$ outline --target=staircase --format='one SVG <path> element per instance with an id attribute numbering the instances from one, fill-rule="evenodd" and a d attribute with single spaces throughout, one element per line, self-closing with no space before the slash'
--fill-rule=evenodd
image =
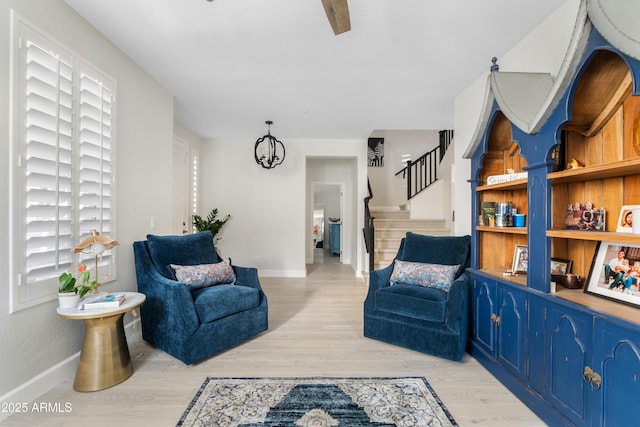
<path id="1" fill-rule="evenodd" d="M 379 269 L 384 268 L 391 264 L 399 248 L 401 240 L 406 234 L 409 231 L 419 234 L 432 235 L 450 235 L 450 230 L 445 227 L 445 219 L 410 219 L 410 212 L 402 207 L 371 207 L 371 214 L 374 218 L 375 233 L 374 248 L 374 269 Z"/>
<path id="2" fill-rule="evenodd" d="M 370 271 L 384 268 L 391 264 L 399 248 L 401 240 L 409 231 L 420 234 L 431 235 L 451 235 L 451 231 L 446 226 L 446 221 L 442 219 L 410 219 L 410 213 L 405 206 L 395 207 L 380 207 L 374 208 L 370 206 L 370 201 L 375 200 L 373 194 L 370 183 L 368 181 L 368 194 L 364 201 L 364 222 L 363 233 L 366 250 L 369 255 L 368 266 Z M 439 146 L 421 156 L 415 161 L 408 160 L 406 167 L 396 173 L 396 176 L 402 175 L 407 184 L 407 200 L 409 201 L 435 183 L 438 179 L 437 170 L 453 140 L 454 130 L 444 130 L 439 132 Z M 365 279 L 368 276 L 365 271 Z"/>

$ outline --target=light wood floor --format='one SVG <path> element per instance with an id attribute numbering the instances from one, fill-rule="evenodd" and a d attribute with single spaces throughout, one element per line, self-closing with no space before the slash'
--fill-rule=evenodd
<path id="1" fill-rule="evenodd" d="M 330 262 L 310 266 L 308 277 L 303 279 L 262 278 L 261 282 L 269 300 L 269 330 L 254 339 L 194 366 L 186 366 L 179 361 L 141 342 L 130 346 L 135 371 L 132 377 L 120 385 L 99 392 L 81 393 L 73 391 L 71 378 L 39 398 L 36 402 L 70 404 L 72 410 L 67 413 L 37 413 L 15 414 L 1 424 L 10 426 L 174 426 L 206 377 L 295 377 L 318 376 L 338 377 L 405 376 L 425 376 L 460 426 L 544 426 L 542 422 L 471 357 L 466 354 L 462 363 L 456 363 L 369 339 L 363 337 L 362 303 L 368 287 L 360 280 L 355 278 L 350 267 Z"/>

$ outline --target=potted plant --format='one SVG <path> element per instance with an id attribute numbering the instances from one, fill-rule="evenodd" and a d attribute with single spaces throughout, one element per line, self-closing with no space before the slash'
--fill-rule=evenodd
<path id="1" fill-rule="evenodd" d="M 96 280 L 90 281 L 90 272 L 85 264 L 79 264 L 77 267 L 79 274 L 77 278 L 68 272 L 65 272 L 60 275 L 58 279 L 58 298 L 60 308 L 74 308 L 80 299 L 88 293 L 96 291 L 98 284 Z"/>
<path id="2" fill-rule="evenodd" d="M 205 220 L 199 215 L 193 215 L 193 225 L 195 226 L 196 230 L 200 232 L 208 230 L 212 232 L 215 241 L 215 237 L 219 232 L 223 225 L 230 219 L 230 215 L 226 215 L 223 219 L 218 219 L 218 209 L 213 208 Z"/>

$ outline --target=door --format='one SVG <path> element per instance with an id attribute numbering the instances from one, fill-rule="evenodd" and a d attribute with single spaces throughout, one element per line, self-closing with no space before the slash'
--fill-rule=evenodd
<path id="1" fill-rule="evenodd" d="M 496 303 L 496 282 L 492 280 L 488 280 L 482 277 L 476 277 L 472 276 L 472 295 L 473 301 L 472 305 L 473 327 L 473 339 L 476 345 L 495 358 L 496 350 Z"/>
<path id="2" fill-rule="evenodd" d="M 189 214 L 189 177 L 190 173 L 189 162 L 189 148 L 186 142 L 178 139 L 174 139 L 173 160 L 173 167 L 172 210 L 172 232 L 176 235 L 186 234 L 190 232 L 191 228 L 191 220 Z"/>
<path id="3" fill-rule="evenodd" d="M 591 398 L 594 419 L 591 425 L 608 426 L 616 426 L 629 425 L 640 420 L 640 405 L 638 401 L 640 394 L 640 334 L 637 330 L 627 329 L 611 323 L 597 317 L 594 321 L 593 371 L 601 376 L 601 385 L 595 384 L 588 388 Z"/>
<path id="4" fill-rule="evenodd" d="M 498 312 L 497 322 L 498 330 L 498 348 L 497 357 L 499 361 L 516 375 L 524 380 L 525 377 L 525 352 L 524 348 L 526 341 L 525 337 L 527 316 L 526 315 L 526 294 L 518 289 L 510 286 L 499 285 L 499 296 L 500 306 Z"/>
<path id="5" fill-rule="evenodd" d="M 549 317 L 548 321 L 549 333 L 549 362 L 549 400 L 562 413 L 573 422 L 579 425 L 584 424 L 587 413 L 587 395 L 586 390 L 591 388 L 584 380 L 584 368 L 589 366 L 587 352 L 591 337 L 590 317 L 584 313 L 554 304 L 549 306 Z"/>

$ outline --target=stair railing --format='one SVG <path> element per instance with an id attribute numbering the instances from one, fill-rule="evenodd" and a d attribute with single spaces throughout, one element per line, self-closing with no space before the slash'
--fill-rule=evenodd
<path id="1" fill-rule="evenodd" d="M 437 181 L 438 177 L 438 167 L 451 143 L 453 138 L 453 130 L 444 130 L 439 132 L 439 145 L 430 151 L 424 154 L 414 161 L 407 161 L 407 166 L 395 174 L 397 176 L 401 174 L 407 181 L 407 201 L 411 199 Z"/>
<path id="2" fill-rule="evenodd" d="M 364 198 L 364 225 L 363 232 L 365 244 L 365 248 L 369 256 L 369 272 L 373 271 L 374 267 L 374 245 L 375 237 L 374 218 L 371 214 L 369 206 L 369 202 L 373 197 L 371 186 L 368 179 L 368 196 Z"/>

